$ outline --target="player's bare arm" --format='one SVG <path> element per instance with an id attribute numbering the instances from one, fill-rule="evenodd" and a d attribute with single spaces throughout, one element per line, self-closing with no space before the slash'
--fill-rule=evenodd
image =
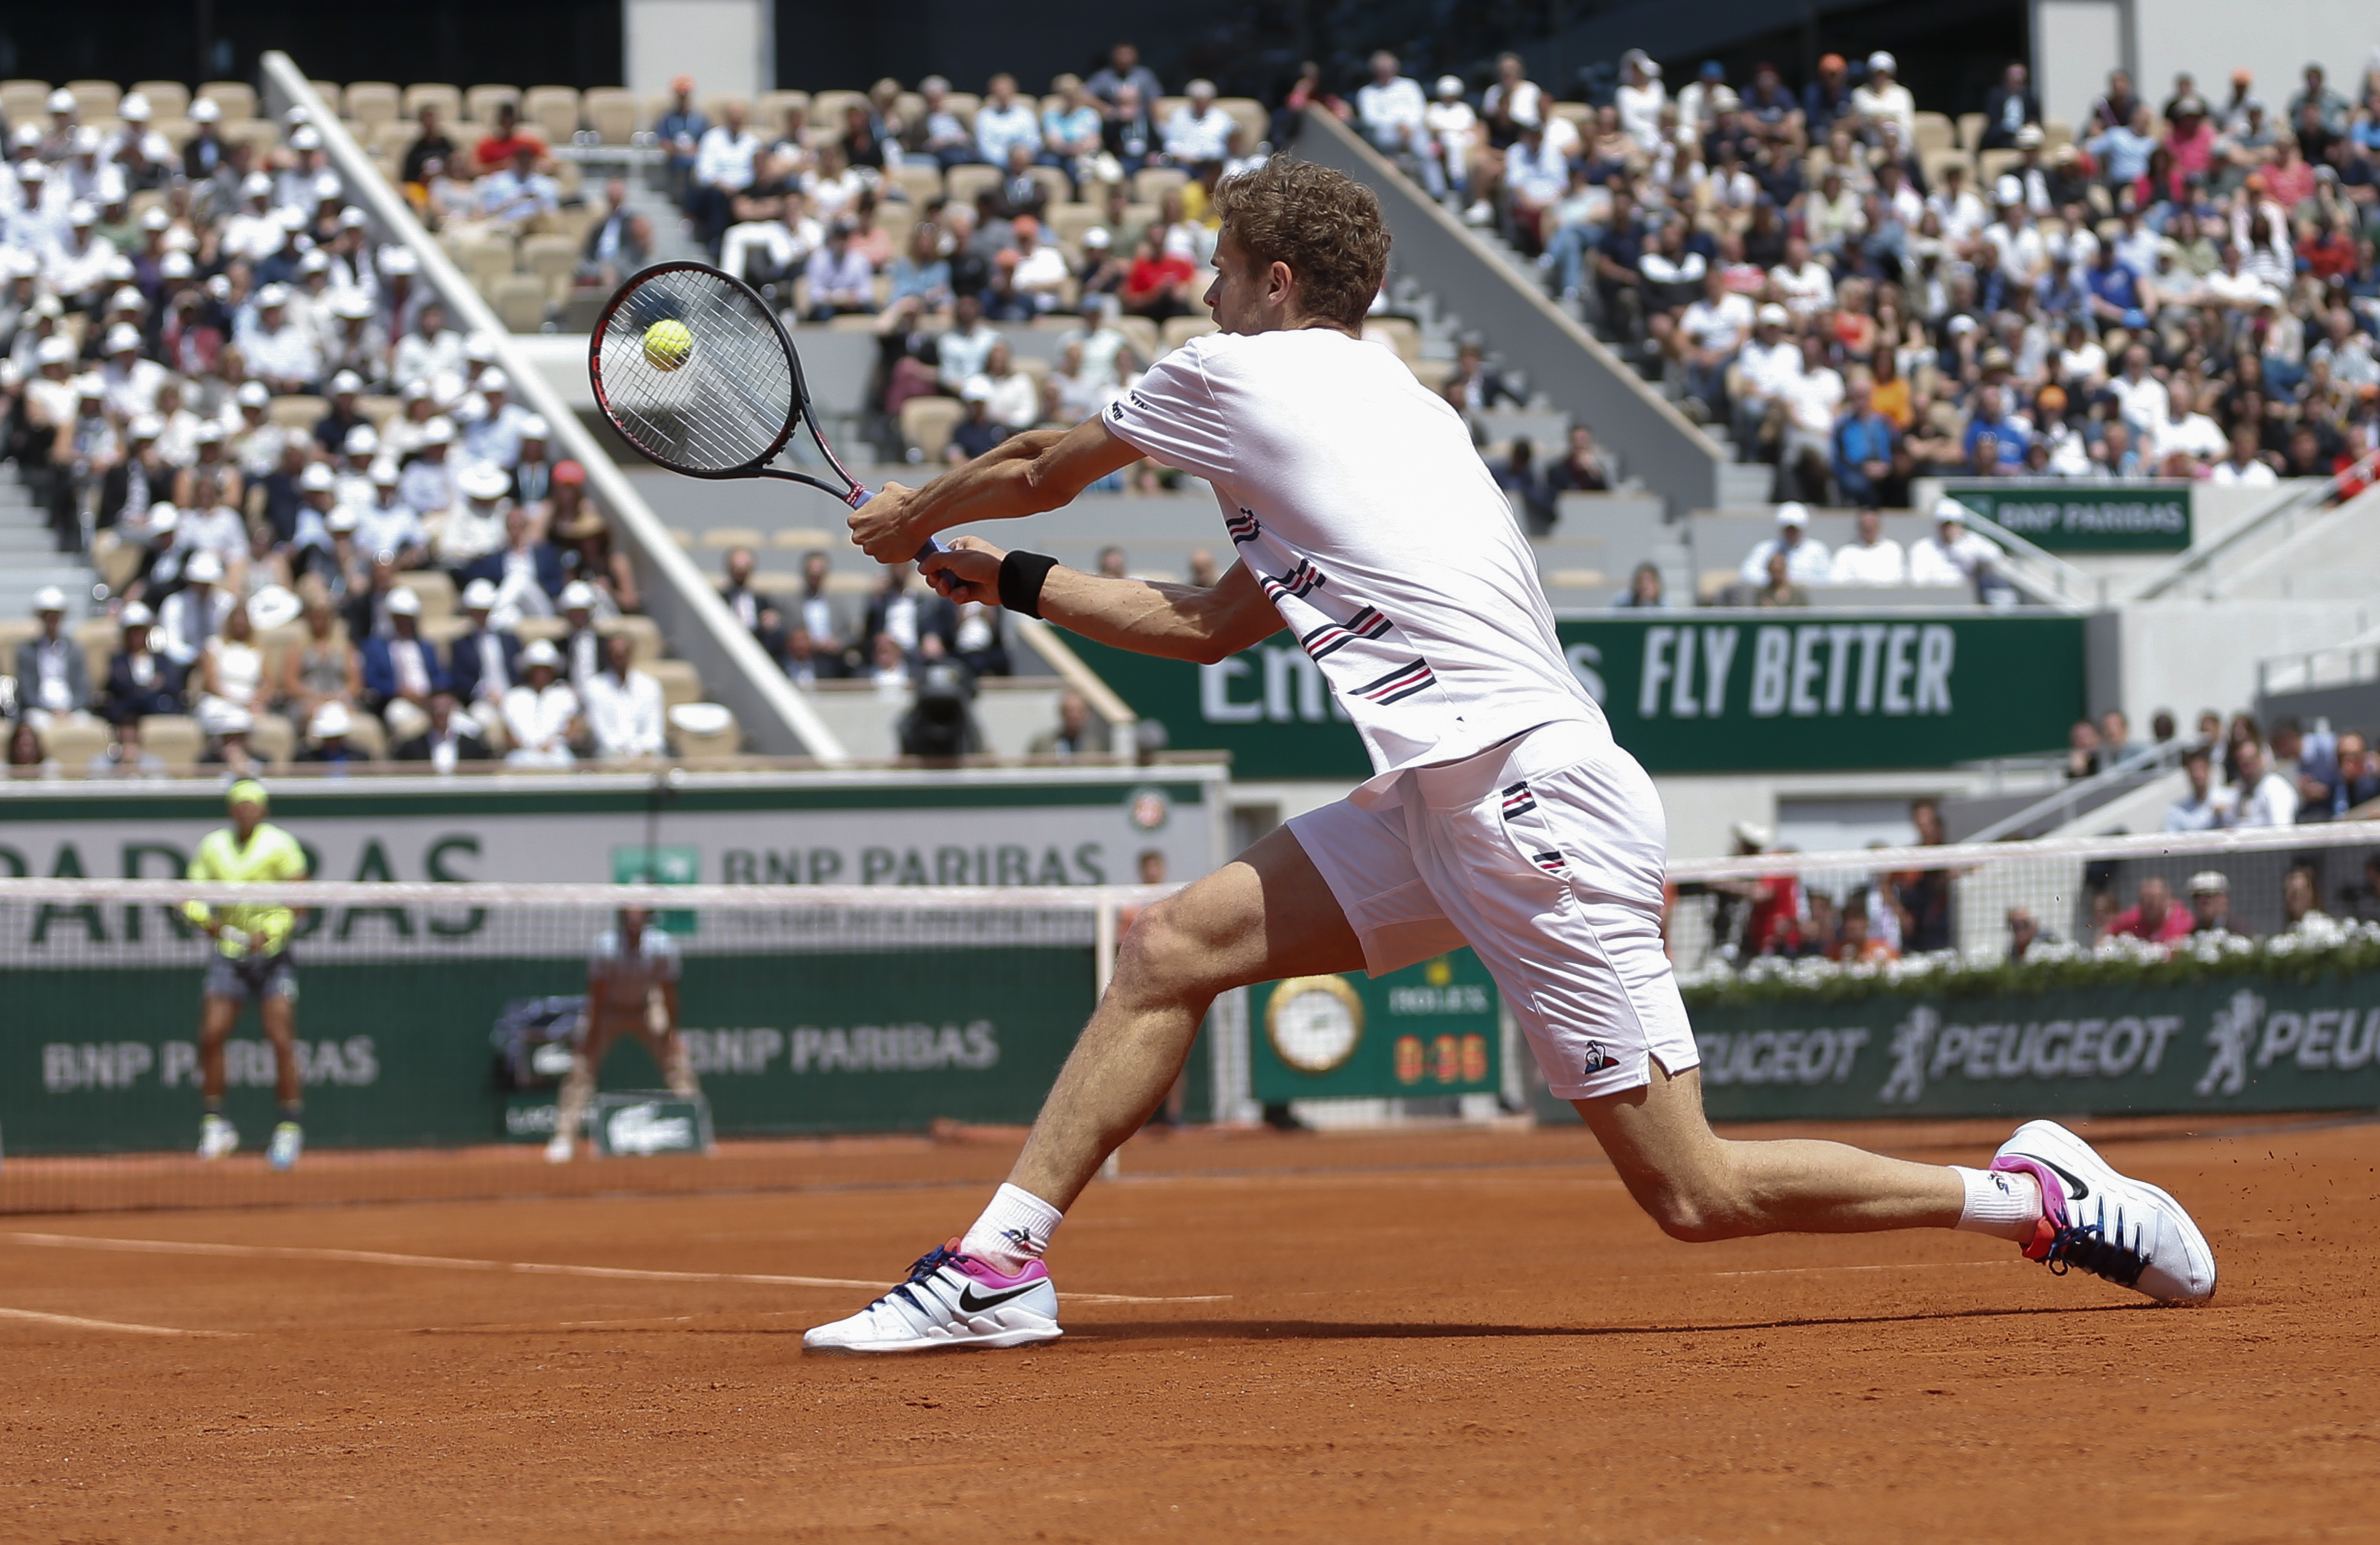
<path id="1" fill-rule="evenodd" d="M 1039 615 L 1091 640 L 1151 655 L 1211 664 L 1281 631 L 1281 617 L 1246 566 L 1236 564 L 1212 588 L 1096 575 L 1061 566 L 1047 570 L 1037 602 Z M 1000 576 L 1007 552 L 981 539 L 970 536 L 957 539 L 949 552 L 929 555 L 920 566 L 953 600 L 1000 603 Z"/>
<path id="2" fill-rule="evenodd" d="M 1141 452 L 1111 434 L 1099 419 L 1091 419 L 1069 430 L 1036 431 L 1015 435 L 984 456 L 914 489 L 892 482 L 848 518 L 855 541 L 880 563 L 896 563 L 913 558 L 931 536 L 956 526 L 982 521 L 1018 518 L 1063 507 L 1095 481 L 1140 459 Z"/>

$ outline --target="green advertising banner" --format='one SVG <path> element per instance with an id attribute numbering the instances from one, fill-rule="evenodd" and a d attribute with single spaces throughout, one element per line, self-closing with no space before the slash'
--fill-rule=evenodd
<path id="1" fill-rule="evenodd" d="M 1951 999 L 1882 994 L 1847 1002 L 1764 1002 L 1698 1008 L 1694 1014 L 1706 1106 L 1713 1119 L 1747 1120 L 1899 1116 L 2008 1116 L 2380 1108 L 2380 975 L 2367 973 L 2309 982 L 2248 978 L 2175 987 L 2126 986 Z"/>
<path id="2" fill-rule="evenodd" d="M 2185 481 L 2101 482 L 2062 480 L 1995 480 L 1946 483 L 1943 493 L 2046 551 L 2090 553 L 2176 553 L 2189 549 L 2192 540 L 2192 485 Z"/>
<path id="3" fill-rule="evenodd" d="M 1606 712 L 1618 741 L 1655 773 L 1868 770 L 1930 767 L 2058 748 L 2085 706 L 2085 620 L 2078 616 L 1968 610 L 1940 614 L 1711 611 L 1606 614 L 1560 621 L 1558 633 L 1572 673 Z M 1236 778 L 1362 778 L 1371 771 L 1358 738 L 1314 664 L 1285 633 L 1213 665 L 1162 660 L 1070 639 L 1074 648 L 1138 714 L 1165 724 L 1174 748 L 1228 750 Z"/>
<path id="4" fill-rule="evenodd" d="M 1092 952 L 1087 945 L 768 954 L 688 953 L 681 986 L 685 1036 L 721 1136 L 917 1129 L 941 1117 L 984 1123 L 1029 1123 L 1092 1006 Z M 500 1075 L 491 1029 L 511 1002 L 585 991 L 584 956 L 443 958 L 309 963 L 299 948 L 298 1026 L 310 1142 L 317 1146 L 415 1146 L 489 1142 L 507 1135 L 506 1111 L 516 1100 Z M 175 1150 L 194 1143 L 199 1112 L 196 1040 L 202 956 L 193 943 L 188 966 L 0 970 L 0 1134 L 8 1154 Z M 227 1048 L 228 1114 L 259 1139 L 273 1121 L 273 1061 L 249 1014 Z M 606 1088 L 652 1089 L 662 1080 L 640 1045 L 623 1042 L 601 1070 Z"/>
<path id="5" fill-rule="evenodd" d="M 1359 973 L 1292 979 L 1252 990 L 1252 1068 L 1255 1097 L 1267 1102 L 1312 1098 L 1392 1098 L 1496 1092 L 1500 1087 L 1499 1001 L 1492 978 L 1467 947 L 1373 980 Z"/>

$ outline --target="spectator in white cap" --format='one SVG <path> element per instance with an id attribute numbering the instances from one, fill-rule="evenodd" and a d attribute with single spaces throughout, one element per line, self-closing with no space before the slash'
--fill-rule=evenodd
<path id="1" fill-rule="evenodd" d="M 357 423 L 344 432 L 336 443 L 324 449 L 338 458 L 336 481 L 337 503 L 368 508 L 374 499 L 370 471 L 382 450 L 378 432 L 369 420 Z"/>
<path id="2" fill-rule="evenodd" d="M 246 481 L 270 476 L 279 464 L 287 437 L 286 430 L 270 417 L 271 392 L 263 383 L 251 380 L 243 382 L 232 395 L 223 425 L 224 450 Z"/>
<path id="3" fill-rule="evenodd" d="M 352 739 L 358 718 L 343 702 L 330 701 L 316 710 L 307 726 L 310 742 L 300 749 L 295 760 L 302 763 L 335 768 L 366 762 L 370 759 Z"/>
<path id="4" fill-rule="evenodd" d="M 1803 504 L 1789 502 L 1777 506 L 1774 535 L 1756 542 L 1741 565 L 1738 577 L 1744 585 L 1758 589 L 1770 584 L 1770 557 L 1781 552 L 1787 559 L 1787 576 L 1791 582 L 1806 586 L 1828 584 L 1831 577 L 1831 558 L 1824 544 L 1809 535 L 1809 512 Z"/>
<path id="5" fill-rule="evenodd" d="M 1862 121 L 1866 137 L 1880 143 L 1887 123 L 1895 137 L 1893 143 L 1905 149 L 1915 145 L 1913 94 L 1897 79 L 1897 61 L 1890 53 L 1879 50 L 1871 54 L 1866 62 L 1866 79 L 1853 89 L 1852 100 L 1853 112 Z"/>
<path id="6" fill-rule="evenodd" d="M 517 424 L 518 436 L 511 473 L 509 494 L 513 502 L 542 515 L 551 496 L 555 465 L 551 459 L 550 440 L 551 427 L 542 416 L 529 411 L 524 414 Z"/>
<path id="7" fill-rule="evenodd" d="M 266 284 L 257 293 L 251 321 L 236 327 L 234 341 L 241 349 L 251 382 L 261 382 L 273 392 L 282 394 L 310 394 L 322 377 L 322 359 L 312 335 L 291 315 L 289 289 L 282 284 Z"/>
<path id="8" fill-rule="evenodd" d="M 404 466 L 399 489 L 400 499 L 422 517 L 443 555 L 444 545 L 441 529 L 444 518 L 461 505 L 461 494 L 449 456 L 455 437 L 452 421 L 442 416 L 433 416 L 421 424 L 413 459 Z"/>
<path id="9" fill-rule="evenodd" d="M 566 585 L 556 601 L 568 629 L 561 647 L 565 667 L 572 685 L 582 688 L 585 679 L 601 667 L 601 639 L 594 622 L 603 599 L 593 585 L 575 579 Z"/>
<path id="10" fill-rule="evenodd" d="M 1160 130 L 1165 156 L 1176 165 L 1193 167 L 1224 159 L 1234 119 L 1217 105 L 1217 89 L 1212 81 L 1196 78 L 1186 84 L 1184 100 L 1168 118 Z M 1416 143 L 1416 151 L 1425 151 L 1426 143 Z"/>
<path id="11" fill-rule="evenodd" d="M 467 459 L 492 464 L 508 473 L 519 456 L 521 427 L 532 415 L 511 398 L 509 379 L 503 371 L 492 368 L 481 371 L 473 384 L 481 408 L 463 430 L 463 452 Z"/>
<path id="12" fill-rule="evenodd" d="M 1661 147 L 1660 117 L 1669 99 L 1658 67 L 1642 49 L 1630 49 L 1620 60 L 1621 78 L 1613 96 L 1621 128 L 1642 153 L 1650 156 Z"/>
<path id="13" fill-rule="evenodd" d="M 122 589 L 127 600 L 158 602 L 182 583 L 184 566 L 190 554 L 177 543 L 179 514 L 176 505 L 162 499 L 152 503 L 144 517 L 131 529 L 130 537 L 142 543 L 135 573 Z"/>
<path id="14" fill-rule="evenodd" d="M 226 164 L 228 148 L 220 134 L 221 106 L 212 99 L 203 98 L 190 104 L 188 116 L 193 128 L 192 136 L 184 142 L 181 158 L 184 176 L 194 183 L 205 182 L 214 177 L 220 168 Z"/>
<path id="15" fill-rule="evenodd" d="M 1738 445 L 1756 445 L 1767 418 L 1803 372 L 1803 355 L 1799 345 L 1789 334 L 1792 315 L 1781 302 L 1770 301 L 1762 304 L 1755 314 L 1753 338 L 1739 350 L 1734 364 L 1727 371 L 1728 395 L 1732 405 L 1733 436 Z"/>
<path id="16" fill-rule="evenodd" d="M 657 678 L 633 666 L 633 641 L 626 634 L 614 634 L 602 640 L 602 668 L 589 675 L 582 687 L 585 718 L 594 755 L 606 760 L 662 756 L 666 751 L 663 693 Z"/>
<path id="17" fill-rule="evenodd" d="M 386 606 L 391 633 L 365 639 L 360 650 L 365 708 L 382 716 L 393 740 L 412 739 L 426 724 L 429 700 L 433 693 L 447 689 L 449 683 L 445 661 L 435 643 L 421 635 L 419 626 L 422 605 L 417 591 L 401 586 L 390 591 Z"/>
<path id="18" fill-rule="evenodd" d="M 392 382 L 400 391 L 444 373 L 461 371 L 465 361 L 463 337 L 447 326 L 444 308 L 433 299 L 422 304 L 412 328 L 396 342 L 392 358 Z"/>
<path id="19" fill-rule="evenodd" d="M 560 677 L 561 656 L 549 640 L 537 639 L 520 652 L 518 662 L 523 679 L 506 692 L 503 700 L 503 723 L 513 747 L 506 759 L 511 765 L 532 768 L 568 768 L 574 760 L 570 744 L 578 733 L 581 706 L 579 695 Z"/>
<path id="20" fill-rule="evenodd" d="M 151 714 L 182 712 L 183 669 L 152 648 L 154 616 L 148 606 L 137 601 L 126 603 L 117 614 L 120 646 L 110 658 L 101 711 L 105 718 L 121 728 L 137 729 L 140 720 Z"/>
<path id="21" fill-rule="evenodd" d="M 334 372 L 334 378 L 354 379 L 354 390 L 384 385 L 388 378 L 388 339 L 373 299 L 359 288 L 342 288 L 332 292 L 323 310 L 327 312 L 327 326 L 320 347 L 324 368 Z"/>
<path id="22" fill-rule="evenodd" d="M 223 766 L 233 778 L 253 776 L 259 770 L 247 742 L 256 722 L 253 712 L 232 702 L 200 695 L 192 716 L 208 742 L 200 761 L 201 766 Z"/>
<path id="23" fill-rule="evenodd" d="M 299 554 L 308 573 L 320 581 L 326 599 L 342 609 L 369 588 L 375 565 L 372 554 L 361 548 L 357 540 L 359 523 L 358 512 L 349 506 L 335 506 L 323 520 L 329 538 L 329 548 Z"/>
<path id="24" fill-rule="evenodd" d="M 301 554 L 308 549 L 327 549 L 330 540 L 326 520 L 337 503 L 336 475 L 326 462 L 306 462 L 295 480 L 300 499 L 289 541 Z"/>
<path id="25" fill-rule="evenodd" d="M 472 578 L 465 587 L 460 600 L 469 628 L 450 644 L 450 670 L 453 687 L 467 710 L 490 735 L 502 730 L 502 700 L 518 678 L 517 663 L 522 643 L 511 629 L 496 624 L 492 615 L 498 597 L 498 586 L 484 578 Z"/>
<path id="26" fill-rule="evenodd" d="M 502 469 L 483 461 L 468 465 L 454 476 L 462 499 L 435 531 L 433 539 L 436 560 L 443 566 L 458 573 L 468 571 L 473 564 L 501 550 L 504 546 L 507 479 Z"/>
<path id="27" fill-rule="evenodd" d="M 104 361 L 99 373 L 106 392 L 106 403 L 112 414 L 127 419 L 153 411 L 157 391 L 166 373 L 163 366 L 140 357 L 143 342 L 139 327 L 129 322 L 117 322 L 109 327 L 103 340 Z"/>
<path id="28" fill-rule="evenodd" d="M 76 199 L 67 208 L 67 232 L 50 247 L 43 267 L 46 286 L 70 307 L 87 310 L 103 297 L 111 268 L 120 255 L 113 245 L 94 234 L 98 210 L 87 200 Z"/>
<path id="29" fill-rule="evenodd" d="M 367 472 L 368 493 L 362 502 L 344 501 L 341 507 L 353 512 L 357 521 L 357 545 L 370 554 L 391 553 L 399 570 L 424 567 L 431 556 L 431 535 L 419 514 L 405 502 L 401 493 L 402 474 L 395 459 L 383 454 L 371 460 Z"/>
<path id="30" fill-rule="evenodd" d="M 102 481 L 95 524 L 103 529 L 137 518 L 170 492 L 176 469 L 165 458 L 158 444 L 164 425 L 157 414 L 145 412 L 132 416 L 126 427 L 127 453 L 108 468 Z"/>
<path id="31" fill-rule="evenodd" d="M 1934 510 L 1935 534 L 1913 545 L 1909 555 L 1909 582 L 1914 586 L 1962 586 L 1979 597 L 1997 587 L 1992 583 L 1996 565 L 2001 555 L 1998 548 L 1987 539 L 1966 529 L 1968 511 L 1958 501 L 1946 497 L 1937 501 Z"/>
<path id="32" fill-rule="evenodd" d="M 557 600 L 568 583 L 561 554 L 551 542 L 540 540 L 535 517 L 524 506 L 511 505 L 503 512 L 503 546 L 462 570 L 460 577 L 468 583 L 486 582 L 491 588 L 490 603 L 498 627 L 514 628 L 523 617 L 550 617 L 556 614 Z"/>
<path id="33" fill-rule="evenodd" d="M 105 388 L 96 371 L 74 379 L 74 417 L 66 429 L 63 445 L 52 453 L 57 463 L 52 499 L 52 519 L 62 551 L 79 547 L 84 538 L 80 527 L 85 495 L 124 455 L 124 444 L 105 409 Z"/>
<path id="34" fill-rule="evenodd" d="M 81 649 L 64 629 L 67 598 L 59 587 L 48 586 L 38 590 L 32 603 L 38 632 L 18 644 L 16 652 L 16 695 L 21 719 L 42 728 L 65 719 L 82 716 L 91 706 L 91 693 L 87 663 Z"/>

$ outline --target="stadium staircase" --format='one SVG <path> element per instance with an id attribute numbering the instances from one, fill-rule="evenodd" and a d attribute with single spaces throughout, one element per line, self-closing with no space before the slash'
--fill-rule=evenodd
<path id="1" fill-rule="evenodd" d="M 71 615 L 79 615 L 86 609 L 93 578 L 92 569 L 79 556 L 57 552 L 47 517 L 12 467 L 0 473 L 0 620 L 28 619 L 35 592 L 53 584 L 67 592 Z"/>

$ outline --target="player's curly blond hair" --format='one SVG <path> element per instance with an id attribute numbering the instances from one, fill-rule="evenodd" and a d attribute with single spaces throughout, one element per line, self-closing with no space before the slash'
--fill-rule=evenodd
<path id="1" fill-rule="evenodd" d="M 1390 237 L 1378 200 L 1372 190 L 1335 169 L 1279 155 L 1260 165 L 1220 182 L 1212 204 L 1224 230 L 1262 268 L 1277 261 L 1286 264 L 1295 278 L 1299 306 L 1307 313 L 1359 331 L 1385 277 Z"/>

